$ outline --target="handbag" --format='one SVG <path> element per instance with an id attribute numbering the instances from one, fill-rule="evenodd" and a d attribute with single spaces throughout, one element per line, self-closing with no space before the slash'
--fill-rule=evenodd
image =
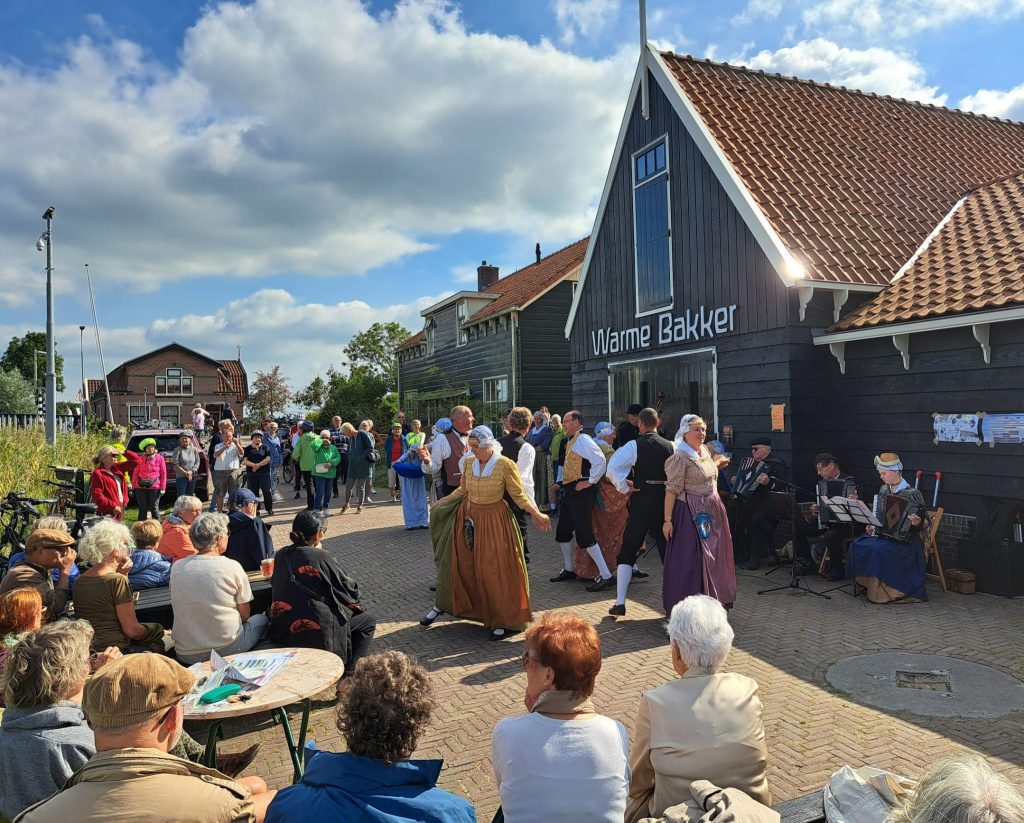
<path id="1" fill-rule="evenodd" d="M 140 478 L 137 484 L 139 488 L 146 489 L 151 489 L 155 484 L 155 479 L 151 478 Z"/>
<path id="2" fill-rule="evenodd" d="M 381 457 L 379 451 L 375 447 L 366 452 L 366 459 L 370 464 L 374 464 L 380 461 Z"/>

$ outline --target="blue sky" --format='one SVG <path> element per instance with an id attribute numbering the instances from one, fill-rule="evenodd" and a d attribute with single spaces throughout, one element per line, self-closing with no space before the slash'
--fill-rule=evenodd
<path id="1" fill-rule="evenodd" d="M 58 209 L 54 236 L 58 344 L 77 376 L 79 325 L 92 326 L 84 283 L 84 264 L 89 263 L 96 289 L 107 367 L 174 339 L 221 359 L 233 356 L 237 344 L 250 374 L 278 363 L 297 388 L 335 364 L 349 336 L 376 320 L 396 319 L 417 330 L 420 308 L 475 281 L 475 266 L 485 258 L 506 273 L 531 262 L 536 241 L 548 253 L 589 233 L 638 51 L 637 9 L 634 0 L 474 0 L 459 4 L 428 0 L 359 3 L 355 0 L 256 0 L 248 3 L 50 0 L 43 15 L 34 1 L 6 0 L 0 7 L 0 327 L 1 338 L 45 327 L 43 256 L 33 249 L 47 205 Z M 662 48 L 1024 121 L 1024 0 L 751 0 L 716 3 L 650 1 L 649 36 Z M 102 373 L 88 336 L 85 367 L 92 378 Z"/>

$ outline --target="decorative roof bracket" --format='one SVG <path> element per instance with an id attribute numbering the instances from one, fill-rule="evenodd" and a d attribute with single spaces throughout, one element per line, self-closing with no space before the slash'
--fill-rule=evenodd
<path id="1" fill-rule="evenodd" d="M 909 346 L 910 334 L 897 334 L 892 336 L 892 341 L 894 346 L 900 354 L 902 359 L 904 369 L 910 371 L 910 355 Z"/>
<path id="2" fill-rule="evenodd" d="M 840 314 L 843 307 L 848 300 L 850 292 L 849 289 L 837 289 L 833 291 L 834 313 L 834 322 L 838 322 L 840 318 Z"/>
<path id="3" fill-rule="evenodd" d="M 806 314 L 806 309 L 813 297 L 815 288 L 806 286 L 799 286 L 797 291 L 799 302 L 799 320 L 804 322 Z"/>
<path id="4" fill-rule="evenodd" d="M 840 369 L 841 374 L 845 374 L 846 369 L 845 354 L 845 342 L 831 342 L 829 346 L 830 351 L 837 361 Z"/>
<path id="5" fill-rule="evenodd" d="M 991 364 L 990 328 L 990 324 L 976 324 L 971 327 L 973 335 L 976 340 L 980 345 L 983 355 L 984 363 Z"/>

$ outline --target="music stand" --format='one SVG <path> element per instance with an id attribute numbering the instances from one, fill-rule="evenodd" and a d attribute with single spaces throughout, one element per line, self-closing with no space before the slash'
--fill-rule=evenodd
<path id="1" fill-rule="evenodd" d="M 814 591 L 802 580 L 802 576 L 797 573 L 795 552 L 791 562 L 791 577 L 789 583 L 756 591 L 758 595 L 790 589 L 794 589 L 827 599 L 831 599 L 827 593 Z M 807 491 L 795 485 L 773 477 L 773 482 L 788 489 L 792 510 L 792 529 L 794 542 L 796 535 L 796 518 L 799 511 L 796 501 L 796 492 L 799 490 L 807 494 Z"/>
<path id="2" fill-rule="evenodd" d="M 853 498 L 834 497 L 819 501 L 819 505 L 824 502 L 836 520 L 841 523 L 849 523 L 851 542 L 851 549 L 847 556 L 850 561 L 850 572 L 851 582 L 841 584 L 825 590 L 826 592 L 841 591 L 858 600 L 858 585 L 856 581 L 856 569 L 855 554 L 852 550 L 852 542 L 856 539 L 855 534 L 856 525 L 873 526 L 881 529 L 882 525 L 873 513 L 861 500 Z M 844 591 L 852 585 L 852 592 Z"/>

